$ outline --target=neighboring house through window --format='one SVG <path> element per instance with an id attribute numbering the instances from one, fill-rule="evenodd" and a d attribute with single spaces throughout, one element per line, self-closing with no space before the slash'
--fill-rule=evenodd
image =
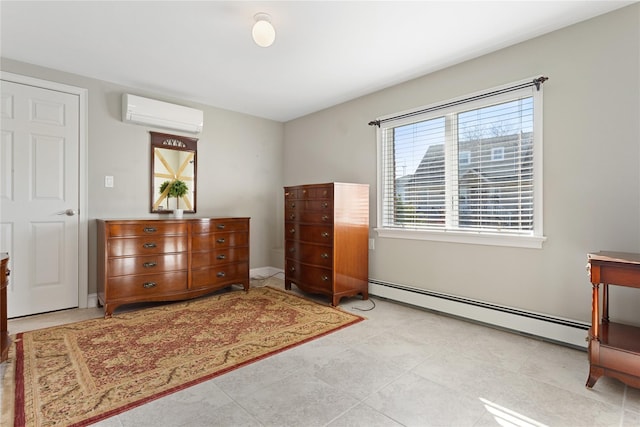
<path id="1" fill-rule="evenodd" d="M 527 247 L 541 247 L 544 238 L 542 232 L 542 93 L 541 84 L 522 82 L 413 111 L 373 122 L 378 125 L 379 161 L 379 211 L 377 232 L 383 237 L 412 238 Z"/>

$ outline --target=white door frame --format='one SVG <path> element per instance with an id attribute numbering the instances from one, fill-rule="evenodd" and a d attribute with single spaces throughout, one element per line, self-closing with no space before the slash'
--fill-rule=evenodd
<path id="1" fill-rule="evenodd" d="M 32 86 L 77 95 L 79 100 L 79 195 L 78 266 L 78 308 L 88 308 L 88 170 L 87 166 L 88 160 L 88 89 L 7 72 L 0 70 L 0 80 Z"/>

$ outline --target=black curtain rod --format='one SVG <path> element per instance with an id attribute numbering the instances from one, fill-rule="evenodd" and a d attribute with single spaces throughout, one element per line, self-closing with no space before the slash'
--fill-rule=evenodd
<path id="1" fill-rule="evenodd" d="M 528 87 L 535 86 L 539 92 L 541 84 L 548 80 L 548 77 L 541 76 L 541 77 L 532 80 L 532 81 L 501 89 L 494 91 L 455 101 L 412 112 L 400 115 L 379 120 L 374 120 L 368 123 L 371 126 L 376 126 L 380 127 L 381 123 L 414 116 L 429 112 L 454 106 L 481 99 L 506 93 Z"/>

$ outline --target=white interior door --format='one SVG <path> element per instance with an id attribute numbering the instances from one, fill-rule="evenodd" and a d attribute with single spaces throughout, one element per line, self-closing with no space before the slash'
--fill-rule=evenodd
<path id="1" fill-rule="evenodd" d="M 79 306 L 78 299 L 79 175 L 79 96 L 72 94 L 2 80 L 1 86 L 0 195 L 0 251 L 9 253 L 11 274 L 7 297 L 9 318 Z"/>

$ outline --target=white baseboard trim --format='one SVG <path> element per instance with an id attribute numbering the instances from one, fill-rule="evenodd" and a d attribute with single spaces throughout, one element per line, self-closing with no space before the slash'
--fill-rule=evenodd
<path id="1" fill-rule="evenodd" d="M 579 348 L 586 349 L 587 345 L 585 340 L 590 324 L 573 320 L 560 318 L 513 308 L 427 290 L 369 279 L 369 293 L 376 296 L 439 312 L 471 320 L 477 322 L 542 338 L 551 341 Z"/>
<path id="2" fill-rule="evenodd" d="M 590 323 L 582 322 L 513 308 L 485 302 L 398 284 L 369 279 L 369 294 L 426 309 L 431 310 L 508 330 L 538 337 L 550 341 L 583 349 L 587 348 L 586 338 Z M 261 267 L 250 270 L 250 278 L 255 279 L 264 279 L 273 276 L 284 280 L 284 273 L 283 269 L 272 267 Z"/>
<path id="3" fill-rule="evenodd" d="M 87 299 L 87 308 L 93 308 L 98 307 L 98 302 L 97 293 L 91 293 L 93 294 L 88 294 Z"/>

